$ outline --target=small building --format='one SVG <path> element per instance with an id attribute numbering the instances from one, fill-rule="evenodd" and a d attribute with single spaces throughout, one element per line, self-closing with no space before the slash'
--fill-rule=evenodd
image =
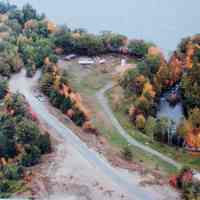
<path id="1" fill-rule="evenodd" d="M 106 60 L 105 59 L 101 59 L 100 61 L 99 59 L 99 64 L 105 64 L 106 62 Z"/>
<path id="2" fill-rule="evenodd" d="M 94 61 L 90 59 L 81 59 L 77 62 L 81 65 L 89 65 L 94 64 Z"/>
<path id="3" fill-rule="evenodd" d="M 76 58 L 77 56 L 74 54 L 70 54 L 66 56 L 65 55 L 64 60 L 65 60 L 69 61 Z"/>

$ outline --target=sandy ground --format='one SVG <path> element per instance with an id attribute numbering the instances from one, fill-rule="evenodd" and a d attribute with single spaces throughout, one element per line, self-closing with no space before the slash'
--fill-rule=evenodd
<path id="1" fill-rule="evenodd" d="M 31 184 L 32 191 L 32 195 L 37 199 L 52 199 L 60 200 L 64 199 L 75 200 L 105 200 L 109 199 L 113 200 L 122 199 L 131 199 L 126 197 L 122 190 L 116 186 L 110 183 L 109 179 L 101 175 L 96 168 L 91 166 L 86 160 L 82 159 L 76 151 L 68 144 L 64 145 L 63 141 L 56 145 L 55 152 L 51 155 L 51 159 L 44 158 L 43 163 L 34 170 L 34 177 Z"/>
<path id="2" fill-rule="evenodd" d="M 59 138 L 56 138 L 56 144 L 54 141 L 54 146 L 55 148 L 53 153 L 49 155 L 44 156 L 41 164 L 33 168 L 33 178 L 29 185 L 31 189 L 31 193 L 27 193 L 27 197 L 30 195 L 34 197 L 34 199 L 55 200 L 133 200 L 136 198 L 126 195 L 126 191 L 124 191 L 116 185 L 111 182 L 108 178 L 98 171 L 98 170 L 95 166 L 91 166 L 87 161 L 80 156 L 77 152 L 70 144 Z M 131 173 L 125 170 L 119 169 L 118 170 L 131 181 L 136 182 L 142 187 L 144 187 L 146 192 L 148 192 L 150 196 L 156 197 L 155 200 L 168 200 L 166 199 L 174 200 L 179 199 L 178 194 L 166 185 L 161 186 L 157 186 L 143 185 L 142 183 L 154 180 L 154 177 L 150 175 L 146 175 L 142 176 L 136 172 L 135 173 Z"/>

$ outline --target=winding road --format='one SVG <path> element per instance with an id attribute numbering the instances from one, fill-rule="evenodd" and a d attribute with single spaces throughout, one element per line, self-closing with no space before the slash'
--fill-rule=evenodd
<path id="1" fill-rule="evenodd" d="M 112 123 L 114 127 L 118 130 L 119 134 L 126 139 L 128 143 L 132 145 L 137 147 L 143 151 L 151 154 L 158 157 L 160 159 L 180 169 L 182 166 L 181 164 L 166 156 L 151 148 L 139 142 L 129 135 L 122 127 L 114 115 L 110 107 L 107 99 L 105 96 L 106 91 L 110 90 L 113 86 L 114 88 L 114 83 L 112 82 L 110 82 L 96 94 L 97 98 L 98 98 L 99 102 Z"/>

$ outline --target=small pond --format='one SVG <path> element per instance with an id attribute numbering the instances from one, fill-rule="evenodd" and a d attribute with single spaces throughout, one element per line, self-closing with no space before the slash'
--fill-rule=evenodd
<path id="1" fill-rule="evenodd" d="M 179 84 L 177 84 L 168 91 L 164 92 L 161 97 L 160 100 L 159 108 L 157 112 L 157 118 L 166 117 L 171 120 L 176 124 L 174 125 L 178 125 L 180 122 L 184 117 L 183 106 L 180 100 L 177 104 L 176 103 L 173 107 L 168 100 L 172 94 L 173 95 L 180 96 L 179 91 Z"/>

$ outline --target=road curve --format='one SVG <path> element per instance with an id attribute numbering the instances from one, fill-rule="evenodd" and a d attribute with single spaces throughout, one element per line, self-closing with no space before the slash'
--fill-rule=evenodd
<path id="1" fill-rule="evenodd" d="M 153 149 L 139 142 L 129 135 L 122 127 L 114 115 L 109 105 L 108 100 L 105 96 L 105 92 L 109 90 L 113 87 L 114 87 L 114 83 L 112 82 L 110 82 L 98 92 L 97 93 L 96 95 L 99 101 L 99 102 L 107 115 L 116 129 L 117 129 L 120 135 L 126 139 L 128 143 L 139 148 L 145 152 L 146 152 L 158 157 L 160 159 L 178 168 L 179 170 L 182 166 L 182 165 L 174 160 Z"/>
<path id="2" fill-rule="evenodd" d="M 149 192 L 139 185 L 133 181 L 130 182 L 130 177 L 129 179 L 121 174 L 117 169 L 113 167 L 102 157 L 91 149 L 77 137 L 73 131 L 68 128 L 53 115 L 49 113 L 46 108 L 45 103 L 39 101 L 34 95 L 32 91 L 33 82 L 36 81 L 39 75 L 33 79 L 29 79 L 25 78 L 24 73 L 20 73 L 13 76 L 9 83 L 9 85 L 11 92 L 19 92 L 24 95 L 34 111 L 37 113 L 38 117 L 47 123 L 49 127 L 53 128 L 56 132 L 66 140 L 79 152 L 81 156 L 89 162 L 91 166 L 98 170 L 111 180 L 112 183 L 117 185 L 125 191 L 128 196 L 135 200 L 154 200 L 157 198 L 153 194 L 150 196 Z"/>

